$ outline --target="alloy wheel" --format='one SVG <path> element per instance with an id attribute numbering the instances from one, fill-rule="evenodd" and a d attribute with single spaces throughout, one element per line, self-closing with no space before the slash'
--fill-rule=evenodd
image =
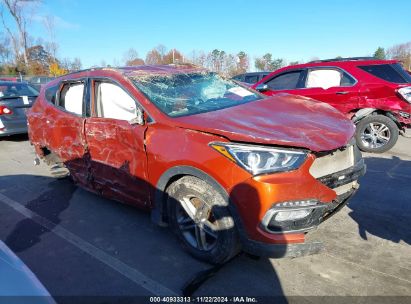
<path id="1" fill-rule="evenodd" d="M 379 148 L 386 145 L 390 140 L 391 136 L 391 133 L 389 127 L 382 123 L 378 122 L 372 122 L 374 123 L 369 123 L 364 129 L 361 135 L 361 139 L 364 146 L 374 149 Z"/>
<path id="2" fill-rule="evenodd" d="M 211 208 L 207 204 L 197 197 L 191 196 L 186 196 L 179 201 L 179 204 L 176 204 L 176 213 L 178 226 L 184 238 L 189 245 L 201 251 L 210 251 L 215 247 L 218 237 L 218 228 L 216 224 L 216 220 L 213 215 Z"/>

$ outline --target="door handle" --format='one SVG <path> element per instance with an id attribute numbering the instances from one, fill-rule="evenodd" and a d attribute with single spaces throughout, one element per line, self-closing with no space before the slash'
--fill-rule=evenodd
<path id="1" fill-rule="evenodd" d="M 349 93 L 348 91 L 340 91 L 335 93 L 338 95 L 345 95 Z"/>

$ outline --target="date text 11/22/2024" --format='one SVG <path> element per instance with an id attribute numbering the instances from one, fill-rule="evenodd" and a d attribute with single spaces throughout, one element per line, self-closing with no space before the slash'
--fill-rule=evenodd
<path id="1" fill-rule="evenodd" d="M 150 303 L 258 303 L 258 300 L 254 297 L 248 297 L 238 296 L 230 297 L 220 296 L 215 297 L 211 296 L 202 296 L 194 297 L 180 296 L 182 297 L 176 296 L 170 297 L 150 297 Z"/>

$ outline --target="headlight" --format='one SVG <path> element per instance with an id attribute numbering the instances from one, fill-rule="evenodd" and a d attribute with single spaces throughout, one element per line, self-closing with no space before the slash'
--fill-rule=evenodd
<path id="1" fill-rule="evenodd" d="M 307 157 L 307 152 L 290 150 L 248 145 L 225 143 L 210 143 L 210 146 L 254 175 L 265 173 L 281 172 L 294 170 L 300 167 Z"/>
<path id="2" fill-rule="evenodd" d="M 407 102 L 411 103 L 411 87 L 404 87 L 397 90 L 397 91 L 403 99 L 404 98 Z"/>

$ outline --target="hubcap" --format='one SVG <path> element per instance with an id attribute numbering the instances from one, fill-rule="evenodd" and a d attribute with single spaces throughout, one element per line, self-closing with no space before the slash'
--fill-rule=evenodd
<path id="1" fill-rule="evenodd" d="M 177 204 L 176 208 L 177 223 L 182 234 L 186 241 L 193 247 L 202 251 L 209 251 L 213 249 L 217 242 L 218 236 L 218 228 L 215 223 L 215 219 L 210 208 L 201 200 L 198 197 L 188 196 L 180 200 L 180 204 Z"/>
<path id="2" fill-rule="evenodd" d="M 364 146 L 374 149 L 379 148 L 387 144 L 389 141 L 391 137 L 391 133 L 389 129 L 385 124 L 381 123 L 377 123 L 373 122 L 375 123 L 369 123 L 365 128 L 361 135 L 361 139 Z"/>

